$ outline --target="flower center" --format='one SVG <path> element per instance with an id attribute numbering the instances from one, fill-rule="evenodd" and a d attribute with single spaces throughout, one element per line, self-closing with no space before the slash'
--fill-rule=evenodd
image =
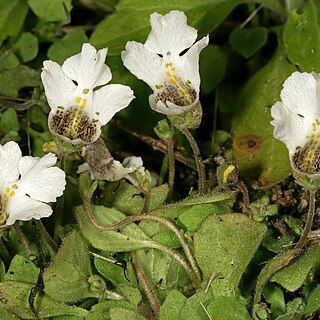
<path id="1" fill-rule="evenodd" d="M 79 97 L 76 97 L 75 101 L 75 105 L 68 108 L 62 106 L 58 106 L 55 114 L 51 116 L 49 123 L 50 130 L 55 134 L 66 137 L 72 140 L 77 139 L 81 139 L 83 142 L 88 143 L 92 142 L 93 137 L 95 136 L 97 131 L 96 124 L 99 120 L 91 119 L 85 110 L 87 103 L 87 99 Z"/>
<path id="2" fill-rule="evenodd" d="M 163 85 L 162 84 L 156 85 L 156 89 L 164 89 L 156 95 L 157 101 L 162 100 L 165 104 L 165 102 L 169 101 L 179 106 L 186 106 L 192 104 L 196 98 L 196 92 L 191 86 L 191 82 L 188 80 L 185 82 L 175 74 L 175 68 L 172 62 L 165 64 L 166 70 L 166 79 Z"/>
<path id="3" fill-rule="evenodd" d="M 7 207 L 10 196 L 11 197 L 15 196 L 16 192 L 14 191 L 19 188 L 18 187 L 16 184 L 12 184 L 11 186 L 6 187 L 6 188 L 2 195 L 0 193 L 0 226 L 5 225 L 6 222 L 8 217 L 7 211 Z"/>
<path id="4" fill-rule="evenodd" d="M 293 156 L 293 162 L 296 168 L 300 171 L 304 173 L 310 174 L 319 173 L 320 171 L 320 122 L 318 119 L 312 123 L 312 132 L 310 135 L 306 136 L 307 142 L 303 147 L 299 148 Z"/>

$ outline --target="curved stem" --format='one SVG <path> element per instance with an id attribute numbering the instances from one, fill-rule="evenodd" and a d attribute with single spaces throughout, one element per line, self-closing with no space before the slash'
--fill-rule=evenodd
<path id="1" fill-rule="evenodd" d="M 168 151 L 168 166 L 169 170 L 168 175 L 169 196 L 171 197 L 171 196 L 173 192 L 175 176 L 175 159 L 174 148 L 173 139 L 171 138 L 169 139 L 167 139 Z"/>
<path id="2" fill-rule="evenodd" d="M 307 237 L 311 230 L 312 225 L 315 212 L 315 206 L 316 198 L 315 200 L 316 191 L 314 190 L 309 190 L 309 208 L 307 216 L 307 220 L 304 228 L 302 232 L 299 240 L 294 249 L 302 249 L 305 245 L 307 241 Z"/>
<path id="3" fill-rule="evenodd" d="M 27 239 L 23 232 L 19 226 L 17 222 L 13 224 L 13 226 L 16 232 L 23 247 L 27 256 L 27 257 L 31 255 L 31 250 Z"/>
<path id="4" fill-rule="evenodd" d="M 156 221 L 163 224 L 172 231 L 173 231 L 178 238 L 187 257 L 192 267 L 190 267 L 183 257 L 182 257 L 174 251 L 159 243 L 153 242 L 152 247 L 159 250 L 163 251 L 167 253 L 177 260 L 187 273 L 192 281 L 196 289 L 199 289 L 201 285 L 201 279 L 200 272 L 191 252 L 190 249 L 184 240 L 178 229 L 169 221 L 164 218 L 152 215 L 142 215 L 130 216 L 112 225 L 108 226 L 103 226 L 99 225 L 95 219 L 91 210 L 90 201 L 85 195 L 81 195 L 83 196 L 83 203 L 85 211 L 90 221 L 97 229 L 105 231 L 109 231 L 123 227 L 131 223 L 136 221 L 147 220 Z"/>
<path id="5" fill-rule="evenodd" d="M 147 296 L 150 303 L 152 309 L 157 319 L 158 317 L 159 319 L 160 311 L 160 303 L 153 290 L 142 268 L 141 267 L 137 254 L 134 250 L 131 254 L 132 264 L 136 274 L 137 278 L 139 281 Z"/>
<path id="6" fill-rule="evenodd" d="M 148 214 L 142 215 L 136 215 L 130 216 L 112 225 L 108 226 L 102 226 L 97 223 L 92 213 L 90 205 L 89 206 L 85 206 L 85 210 L 92 224 L 98 229 L 106 231 L 109 231 L 121 228 L 133 222 L 145 220 L 155 221 L 160 223 L 173 232 L 179 240 L 188 260 L 200 281 L 201 277 L 201 274 L 196 262 L 190 249 L 187 243 L 185 242 L 183 237 L 178 228 L 172 223 L 168 220 L 162 217 L 157 216 Z"/>
<path id="7" fill-rule="evenodd" d="M 180 131 L 184 134 L 188 141 L 193 151 L 198 173 L 198 184 L 199 194 L 202 195 L 205 193 L 205 187 L 206 179 L 205 168 L 202 159 L 201 155 L 200 150 L 194 138 L 188 129 L 183 129 Z"/>
<path id="8" fill-rule="evenodd" d="M 40 232 L 43 237 L 47 242 L 53 251 L 57 252 L 58 251 L 58 247 L 54 240 L 52 238 L 46 229 L 42 221 L 40 220 L 35 220 L 34 219 L 36 226 Z"/>
<path id="9" fill-rule="evenodd" d="M 150 194 L 150 190 L 146 190 L 143 188 L 141 188 L 144 195 L 143 204 L 141 211 L 141 214 L 144 214 L 148 212 L 150 201 L 151 196 Z"/>
<path id="10" fill-rule="evenodd" d="M 251 209 L 250 208 L 250 202 L 249 193 L 247 188 L 243 181 L 241 181 L 241 180 L 237 182 L 236 186 L 241 192 L 243 196 L 243 209 L 246 214 L 250 213 Z"/>

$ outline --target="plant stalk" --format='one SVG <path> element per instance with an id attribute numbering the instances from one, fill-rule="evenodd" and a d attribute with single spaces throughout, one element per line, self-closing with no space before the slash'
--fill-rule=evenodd
<path id="1" fill-rule="evenodd" d="M 206 180 L 205 167 L 203 163 L 201 155 L 200 150 L 194 138 L 188 129 L 181 129 L 181 132 L 184 134 L 188 141 L 193 151 L 194 156 L 198 173 L 198 190 L 200 195 L 201 195 L 205 194 L 206 188 Z"/>
<path id="2" fill-rule="evenodd" d="M 306 223 L 302 232 L 299 240 L 294 249 L 302 249 L 305 245 L 307 241 L 308 234 L 310 233 L 314 217 L 315 211 L 315 207 L 316 197 L 315 199 L 316 191 L 314 190 L 309 190 L 309 209 L 307 215 L 307 219 Z"/>
<path id="3" fill-rule="evenodd" d="M 138 252 L 134 251 L 132 253 L 131 251 L 131 256 L 132 264 L 136 274 L 138 280 L 146 294 L 150 303 L 152 309 L 157 319 L 159 318 L 160 312 L 160 303 L 152 288 L 150 283 L 147 278 L 140 264 L 137 253 Z"/>
<path id="4" fill-rule="evenodd" d="M 13 224 L 13 226 L 17 234 L 22 245 L 27 256 L 28 258 L 31 254 L 31 250 L 27 239 L 17 222 Z"/>
<path id="5" fill-rule="evenodd" d="M 182 257 L 174 251 L 159 243 L 152 241 L 152 245 L 149 246 L 162 251 L 163 251 L 170 255 L 179 262 L 179 263 L 185 270 L 188 275 L 192 281 L 194 286 L 197 290 L 200 289 L 201 283 L 201 278 L 199 269 L 189 247 L 188 247 L 178 229 L 169 221 L 161 217 L 156 216 L 147 214 L 143 215 L 130 216 L 112 225 L 108 226 L 102 226 L 98 224 L 94 217 L 91 209 L 89 197 L 83 194 L 83 203 L 85 211 L 90 221 L 97 229 L 105 231 L 109 231 L 123 227 L 130 223 L 137 221 L 146 220 L 156 221 L 162 224 L 168 228 L 173 231 L 178 238 L 187 257 L 192 267 L 190 267 L 183 257 Z"/>
<path id="6" fill-rule="evenodd" d="M 54 252 L 56 252 L 58 251 L 58 247 L 57 245 L 48 232 L 45 227 L 42 221 L 40 220 L 34 220 L 36 225 L 36 226 L 43 237 L 49 245 Z"/>

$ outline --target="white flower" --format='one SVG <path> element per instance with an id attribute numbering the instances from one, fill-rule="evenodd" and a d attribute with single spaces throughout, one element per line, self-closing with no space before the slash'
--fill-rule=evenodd
<path id="1" fill-rule="evenodd" d="M 127 42 L 125 50 L 121 55 L 124 65 L 137 77 L 145 82 L 152 88 L 153 92 L 149 97 L 149 102 L 152 109 L 158 112 L 168 115 L 175 115 L 184 113 L 192 108 L 198 103 L 199 97 L 200 78 L 199 71 L 199 55 L 202 49 L 208 45 L 209 37 L 207 36 L 195 43 L 197 36 L 197 30 L 187 25 L 187 17 L 182 11 L 172 11 L 163 16 L 157 13 L 151 14 L 150 19 L 152 29 L 144 45 L 134 41 Z M 183 53 L 187 48 L 187 52 Z"/>
<path id="2" fill-rule="evenodd" d="M 107 52 L 107 48 L 97 51 L 90 43 L 83 44 L 81 53 L 75 55 L 67 59 L 62 66 L 52 61 L 44 61 L 44 67 L 41 74 L 42 81 L 45 89 L 45 93 L 51 110 L 48 121 L 50 130 L 53 134 L 58 136 L 62 139 L 73 144 L 88 144 L 97 140 L 101 132 L 101 127 L 110 121 L 114 114 L 126 107 L 134 97 L 133 92 L 128 86 L 118 84 L 114 84 L 103 86 L 110 81 L 112 77 L 110 69 L 105 63 Z"/>
<path id="3" fill-rule="evenodd" d="M 291 165 L 295 171 L 310 178 L 320 178 L 320 83 L 320 78 L 318 74 L 312 73 L 304 73 L 294 72 L 285 82 L 281 94 L 281 98 L 282 102 L 278 102 L 271 108 L 271 114 L 274 119 L 271 123 L 275 128 L 274 133 L 275 138 L 281 140 L 288 147 Z"/>
<path id="4" fill-rule="evenodd" d="M 17 143 L 13 142 L 9 142 L 2 146 L 0 144 L 0 225 L 12 225 L 17 220 L 27 221 L 33 218 L 38 219 L 50 216 L 52 212 L 51 207 L 45 203 L 55 202 L 57 197 L 61 196 L 65 188 L 66 183 L 64 171 L 54 166 L 57 160 L 56 156 L 52 154 L 48 154 L 41 158 L 26 156 L 22 157 L 21 151 Z"/>
<path id="5" fill-rule="evenodd" d="M 79 166 L 77 173 L 89 172 L 92 180 L 99 180 L 116 181 L 125 178 L 131 182 L 131 183 L 136 184 L 134 180 L 130 175 L 131 173 L 138 172 L 143 176 L 145 175 L 145 169 L 143 166 L 142 158 L 133 156 L 125 158 L 122 163 L 116 160 L 114 160 L 104 142 L 102 139 L 98 139 L 96 142 L 87 146 L 83 147 L 83 155 L 86 159 L 87 162 Z"/>

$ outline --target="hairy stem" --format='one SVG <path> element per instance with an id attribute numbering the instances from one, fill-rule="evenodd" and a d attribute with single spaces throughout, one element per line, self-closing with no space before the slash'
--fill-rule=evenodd
<path id="1" fill-rule="evenodd" d="M 31 250 L 27 239 L 23 232 L 19 226 L 17 222 L 13 225 L 16 232 L 22 245 L 27 256 L 27 257 L 31 255 Z"/>
<path id="2" fill-rule="evenodd" d="M 174 148 L 173 139 L 171 138 L 169 139 L 167 139 L 168 149 L 168 169 L 169 167 L 168 174 L 168 178 L 169 194 L 170 198 L 172 195 L 174 186 L 175 174 L 175 159 Z"/>
<path id="3" fill-rule="evenodd" d="M 42 221 L 40 220 L 34 220 L 36 225 L 36 226 L 43 237 L 52 249 L 52 250 L 56 252 L 58 251 L 58 247 L 57 245 L 48 232 L 45 227 Z"/>
<path id="4" fill-rule="evenodd" d="M 315 206 L 316 198 L 315 200 L 316 191 L 312 190 L 309 190 L 309 208 L 307 216 L 307 220 L 299 240 L 294 249 L 302 249 L 305 245 L 307 241 L 307 237 L 311 230 L 312 225 L 315 212 Z"/>
<path id="5" fill-rule="evenodd" d="M 131 254 L 132 264 L 136 274 L 138 280 L 146 294 L 147 297 L 150 303 L 152 309 L 157 319 L 158 317 L 159 319 L 160 311 L 160 303 L 153 290 L 142 268 L 141 267 L 137 254 L 134 250 Z"/>
<path id="6" fill-rule="evenodd" d="M 250 206 L 250 202 L 249 193 L 247 188 L 243 181 L 241 181 L 241 180 L 237 182 L 236 186 L 241 192 L 243 196 L 243 208 L 244 212 L 248 214 L 251 211 Z"/>
<path id="7" fill-rule="evenodd" d="M 61 226 L 62 222 L 63 213 L 64 209 L 64 192 L 63 194 L 57 201 L 56 205 L 56 209 L 54 223 L 54 231 L 53 240 L 57 242 L 59 238 L 59 227 Z M 60 157 L 60 167 L 64 172 L 65 170 L 65 156 L 63 153 Z"/>
<path id="8" fill-rule="evenodd" d="M 198 173 L 198 190 L 200 195 L 203 195 L 205 192 L 206 186 L 205 188 L 206 183 L 206 179 L 205 168 L 202 159 L 201 155 L 200 150 L 194 138 L 188 129 L 183 129 L 180 131 L 184 134 L 188 141 L 193 151 Z"/>
<path id="9" fill-rule="evenodd" d="M 103 226 L 99 225 L 95 219 L 92 212 L 89 198 L 83 194 L 83 203 L 85 211 L 90 221 L 97 229 L 105 231 L 109 231 L 121 228 L 131 223 L 136 221 L 147 220 L 156 221 L 162 224 L 172 231 L 177 236 L 188 259 L 192 267 L 190 267 L 183 257 L 182 257 L 174 251 L 154 241 L 152 247 L 159 250 L 163 251 L 175 258 L 185 270 L 188 275 L 192 281 L 196 289 L 199 289 L 201 284 L 201 278 L 199 269 L 189 247 L 185 242 L 183 237 L 178 229 L 171 222 L 166 219 L 161 217 L 148 214 L 142 215 L 136 215 L 130 216 L 112 225 L 108 226 Z"/>
<path id="10" fill-rule="evenodd" d="M 7 266 L 11 261 L 11 257 L 7 247 L 6 246 L 1 236 L 0 237 L 0 254 L 3 259 L 4 262 Z"/>

